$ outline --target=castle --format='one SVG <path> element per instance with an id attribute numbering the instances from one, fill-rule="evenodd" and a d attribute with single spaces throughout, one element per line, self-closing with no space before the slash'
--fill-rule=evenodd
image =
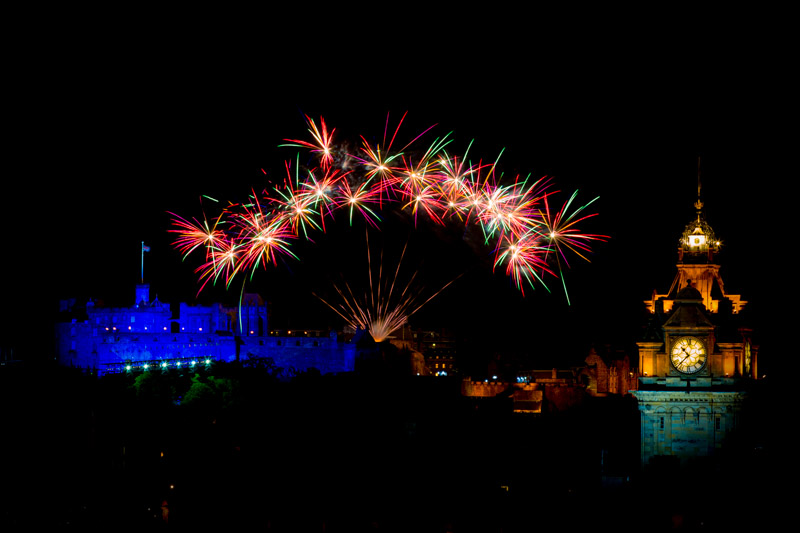
<path id="1" fill-rule="evenodd" d="M 150 298 L 150 285 L 143 283 L 136 286 L 135 305 L 123 308 L 102 308 L 89 301 L 84 309 L 76 309 L 73 302 L 62 302 L 62 312 L 73 318 L 56 323 L 56 350 L 59 364 L 83 369 L 100 375 L 138 370 L 179 368 L 210 364 L 215 361 L 230 362 L 236 361 L 249 362 L 267 361 L 284 370 L 297 372 L 315 368 L 322 373 L 352 372 L 355 362 L 355 343 L 341 341 L 335 331 L 319 330 L 279 331 L 269 329 L 266 303 L 257 294 L 245 294 L 237 307 L 226 307 L 221 304 L 206 306 L 181 303 L 175 306 Z"/>

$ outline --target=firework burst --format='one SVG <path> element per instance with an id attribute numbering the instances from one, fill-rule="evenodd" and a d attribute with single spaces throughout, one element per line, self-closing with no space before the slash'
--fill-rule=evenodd
<path id="1" fill-rule="evenodd" d="M 529 179 L 505 180 L 498 168 L 500 154 L 491 164 L 471 163 L 468 156 L 472 141 L 463 155 L 450 154 L 451 134 L 436 138 L 420 151 L 414 148 L 415 143 L 435 125 L 425 130 L 399 149 L 395 148 L 405 113 L 395 128 L 390 131 L 388 114 L 381 141 L 371 144 L 361 135 L 361 148 L 356 155 L 334 147 L 332 129 L 320 118 L 320 127 L 306 115 L 310 141 L 287 139 L 285 146 L 311 150 L 318 157 L 319 167 L 301 169 L 299 154 L 294 165 L 286 161 L 283 185 L 261 195 L 253 194 L 247 204 L 231 204 L 210 224 L 204 216 L 202 223 L 172 214 L 174 245 L 185 258 L 199 250 L 205 250 L 205 261 L 197 270 L 203 288 L 210 281 L 224 280 L 228 286 L 234 276 L 276 263 L 277 254 L 293 257 L 291 241 L 302 237 L 311 241 L 313 232 L 326 232 L 326 220 L 335 220 L 337 212 L 344 212 L 351 226 L 356 215 L 379 229 L 382 208 L 402 209 L 413 215 L 415 227 L 421 217 L 438 224 L 448 219 L 479 226 L 488 246 L 493 247 L 495 270 L 502 266 L 519 289 L 544 283 L 548 276 L 558 276 L 564 281 L 563 268 L 569 267 L 568 253 L 587 259 L 590 241 L 606 240 L 607 236 L 581 232 L 576 226 L 595 215 L 583 212 L 591 203 L 575 208 L 576 193 L 558 210 L 550 210 L 550 180 L 546 177 L 529 184 Z M 383 324 L 380 330 L 390 329 L 409 313 L 402 306 L 395 317 L 387 308 L 375 307 L 362 323 Z M 354 307 L 346 314 L 353 316 L 362 308 Z M 340 296 L 353 295 L 346 285 Z M 380 333 L 375 325 L 377 338 L 385 338 L 388 333 Z M 383 290 L 397 292 L 393 285 Z"/>
<path id="2" fill-rule="evenodd" d="M 328 133 L 327 127 L 324 119 L 320 118 L 321 126 L 321 132 L 317 127 L 313 119 L 306 115 L 306 120 L 309 128 L 308 130 L 315 142 L 311 143 L 306 141 L 299 140 L 283 139 L 291 144 L 279 145 L 280 146 L 286 146 L 311 148 L 312 152 L 319 155 L 322 166 L 325 170 L 329 169 L 334 160 L 333 152 L 331 147 L 333 134 L 335 129 Z"/>
<path id="3" fill-rule="evenodd" d="M 182 217 L 173 213 L 169 213 L 173 218 L 173 224 L 177 229 L 167 231 L 179 234 L 173 245 L 182 253 L 185 258 L 195 250 L 200 247 L 205 247 L 207 254 L 213 249 L 215 241 L 224 239 L 225 233 L 216 227 L 220 223 L 221 215 L 210 227 L 206 219 L 200 224 L 196 219 L 192 222 L 188 221 Z"/>
<path id="4" fill-rule="evenodd" d="M 369 239 L 367 234 L 368 289 L 356 295 L 348 283 L 344 282 L 344 288 L 333 285 L 342 302 L 335 305 L 315 294 L 318 298 L 342 318 L 355 330 L 362 329 L 368 332 L 377 343 L 391 338 L 392 333 L 401 328 L 408 320 L 413 315 L 456 280 L 449 282 L 426 298 L 423 296 L 424 288 L 415 283 L 418 271 L 414 271 L 407 283 L 398 282 L 408 244 L 404 246 L 392 277 L 383 277 L 383 252 L 381 251 L 377 274 L 374 273 L 369 245 Z"/>
<path id="5" fill-rule="evenodd" d="M 541 214 L 542 225 L 546 228 L 545 233 L 550 242 L 548 253 L 552 252 L 555 257 L 567 301 L 569 302 L 569 296 L 561 265 L 562 260 L 568 268 L 569 264 L 565 249 L 569 250 L 588 262 L 590 260 L 584 255 L 590 252 L 589 241 L 597 240 L 602 241 L 609 237 L 603 235 L 582 233 L 575 225 L 596 215 L 588 214 L 579 216 L 589 205 L 599 198 L 595 198 L 588 203 L 578 207 L 573 212 L 568 211 L 579 191 L 575 191 L 567 202 L 555 213 L 551 213 L 546 195 L 544 199 L 544 210 Z"/>

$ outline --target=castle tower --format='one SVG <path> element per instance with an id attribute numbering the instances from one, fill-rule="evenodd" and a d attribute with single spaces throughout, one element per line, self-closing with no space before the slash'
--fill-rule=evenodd
<path id="1" fill-rule="evenodd" d="M 641 416 L 641 459 L 644 467 L 658 458 L 683 464 L 700 457 L 712 457 L 724 444 L 726 438 L 738 424 L 747 382 L 757 378 L 757 348 L 751 344 L 752 330 L 742 324 L 740 312 L 747 303 L 739 296 L 727 293 L 721 280 L 719 260 L 720 242 L 703 215 L 698 186 L 698 198 L 695 204 L 696 216 L 684 229 L 679 242 L 677 273 L 667 294 L 659 294 L 654 291 L 651 299 L 644 302 L 652 316 L 645 336 L 637 344 L 639 348 L 639 390 L 634 392 Z"/>
<path id="2" fill-rule="evenodd" d="M 136 285 L 135 298 L 134 304 L 136 307 L 149 305 L 150 301 L 150 284 L 141 283 Z"/>

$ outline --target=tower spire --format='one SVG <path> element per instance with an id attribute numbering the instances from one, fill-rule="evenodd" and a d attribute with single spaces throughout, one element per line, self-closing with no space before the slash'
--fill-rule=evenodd
<path id="1" fill-rule="evenodd" d="M 701 158 L 702 157 L 698 156 L 697 163 L 697 199 L 694 205 L 697 210 L 697 216 L 698 222 L 700 221 L 702 208 L 704 204 L 701 200 Z"/>

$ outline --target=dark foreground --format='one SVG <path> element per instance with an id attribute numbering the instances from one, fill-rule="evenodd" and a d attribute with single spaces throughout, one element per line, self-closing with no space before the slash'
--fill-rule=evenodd
<path id="1" fill-rule="evenodd" d="M 749 525 L 767 529 L 782 513 L 775 500 L 777 472 L 769 419 L 764 418 L 720 456 L 679 470 L 669 465 L 639 471 L 638 414 L 631 398 L 596 399 L 567 412 L 538 415 L 513 414 L 506 400 L 472 400 L 460 396 L 458 379 L 394 378 L 379 374 L 328 376 L 305 373 L 283 382 L 269 369 L 221 365 L 204 375 L 155 374 L 145 377 L 119 375 L 98 379 L 68 370 L 0 369 L 3 414 L 1 451 L 6 466 L 0 496 L 0 531 L 33 529 L 184 530 L 356 532 L 360 531 L 489 532 L 564 530 L 660 531 L 674 528 L 735 531 Z"/>

